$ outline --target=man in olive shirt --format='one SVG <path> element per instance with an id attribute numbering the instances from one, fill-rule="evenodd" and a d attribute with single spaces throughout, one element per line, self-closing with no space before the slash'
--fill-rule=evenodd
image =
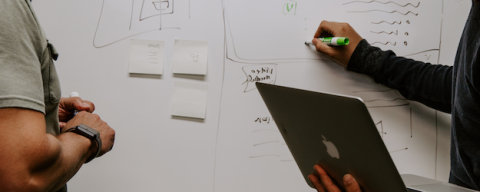
<path id="1" fill-rule="evenodd" d="M 60 85 L 52 58 L 56 59 L 58 55 L 52 46 L 48 42 L 33 11 L 29 0 L 8 0 L 1 3 L 0 10 L 0 150 L 0 191 L 66 191 L 65 183 L 78 171 L 85 161 L 102 155 L 112 149 L 115 133 L 97 114 L 92 114 L 94 107 L 93 103 L 76 98 L 61 98 Z M 102 144 L 75 132 L 65 131 L 69 128 L 75 127 L 82 124 L 99 132 Z M 75 116 L 73 114 L 74 110 L 82 111 Z"/>

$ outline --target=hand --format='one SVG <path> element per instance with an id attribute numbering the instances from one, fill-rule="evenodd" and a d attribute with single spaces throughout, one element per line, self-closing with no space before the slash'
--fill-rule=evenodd
<path id="1" fill-rule="evenodd" d="M 341 192 L 341 191 L 332 181 L 325 171 L 318 165 L 314 165 L 315 173 L 310 175 L 309 176 L 310 181 L 311 181 L 317 190 L 319 192 Z M 349 174 L 346 174 L 343 178 L 344 185 L 346 189 L 346 192 L 361 192 L 359 185 L 355 179 Z"/>
<path id="2" fill-rule="evenodd" d="M 99 156 L 101 156 L 106 153 L 110 151 L 113 147 L 115 138 L 115 132 L 107 123 L 100 119 L 100 117 L 96 114 L 89 113 L 85 111 L 80 112 L 74 117 L 66 123 L 65 127 L 62 131 L 62 133 L 66 131 L 69 127 L 70 128 L 77 126 L 82 123 L 96 130 L 100 133 L 100 137 L 102 141 L 102 147 Z M 90 153 L 95 153 L 97 149 L 97 146 L 92 145 L 90 149 Z"/>
<path id="3" fill-rule="evenodd" d="M 341 23 L 325 21 L 322 21 L 320 25 L 315 34 L 314 38 L 312 42 L 315 46 L 317 51 L 324 54 L 341 65 L 345 67 L 348 65 L 350 58 L 354 51 L 356 47 L 363 38 L 347 23 Z M 343 37 L 348 37 L 350 41 L 349 45 L 343 46 L 330 46 L 317 39 L 319 37 L 330 37 L 328 36 Z"/>
<path id="4" fill-rule="evenodd" d="M 82 99 L 78 97 L 74 97 L 66 98 L 62 97 L 59 104 L 59 124 L 61 129 L 63 129 L 66 123 L 72 119 L 74 115 L 74 110 L 81 111 L 86 111 L 90 113 L 92 113 L 95 109 L 95 105 L 91 102 L 86 100 L 82 100 Z"/>

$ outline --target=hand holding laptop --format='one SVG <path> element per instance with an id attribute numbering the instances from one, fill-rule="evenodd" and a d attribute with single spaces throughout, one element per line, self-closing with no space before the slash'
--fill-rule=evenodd
<path id="1" fill-rule="evenodd" d="M 341 192 L 341 191 L 332 181 L 328 175 L 321 166 L 315 164 L 314 168 L 315 170 L 314 174 L 309 175 L 309 177 L 308 177 L 313 184 L 317 190 L 319 192 Z M 349 174 L 347 174 L 343 177 L 343 181 L 345 186 L 346 192 L 361 192 L 359 185 L 355 179 Z"/>

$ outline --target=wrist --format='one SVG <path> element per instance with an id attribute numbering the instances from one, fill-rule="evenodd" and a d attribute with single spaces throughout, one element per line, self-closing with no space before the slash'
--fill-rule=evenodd
<path id="1" fill-rule="evenodd" d="M 84 124 L 80 124 L 80 125 L 70 128 L 65 132 L 71 132 L 79 135 L 90 141 L 90 146 L 88 152 L 90 155 L 85 162 L 86 163 L 90 162 L 92 160 L 98 156 L 100 152 L 102 146 L 102 142 L 100 137 L 100 133 L 96 130 Z"/>
<path id="2" fill-rule="evenodd" d="M 78 149 L 79 152 L 80 150 L 82 155 L 78 158 L 80 158 L 82 162 L 86 162 L 90 157 L 96 154 L 96 151 L 98 147 L 98 146 L 96 142 L 97 141 L 91 140 L 83 136 L 73 132 L 64 132 L 61 136 L 65 138 L 65 140 L 67 140 L 71 141 L 71 144 L 68 144 Z"/>

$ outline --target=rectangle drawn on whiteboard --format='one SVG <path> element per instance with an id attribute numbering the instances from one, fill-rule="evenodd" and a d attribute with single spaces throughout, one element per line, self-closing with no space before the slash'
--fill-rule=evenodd
<path id="1" fill-rule="evenodd" d="M 129 67 L 129 73 L 148 74 L 152 74 L 159 75 L 163 74 L 164 58 L 164 41 L 142 40 L 132 39 L 131 42 L 130 54 Z"/>

